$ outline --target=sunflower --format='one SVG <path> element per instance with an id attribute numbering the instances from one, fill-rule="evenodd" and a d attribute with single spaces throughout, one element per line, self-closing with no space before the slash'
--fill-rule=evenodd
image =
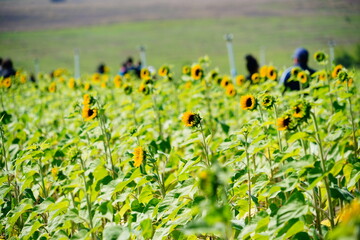
<path id="1" fill-rule="evenodd" d="M 182 67 L 182 71 L 183 75 L 190 75 L 191 71 L 191 70 L 190 66 L 186 65 Z"/>
<path id="2" fill-rule="evenodd" d="M 275 98 L 273 96 L 266 94 L 262 96 L 261 101 L 261 106 L 266 109 L 271 109 L 275 103 Z"/>
<path id="3" fill-rule="evenodd" d="M 150 88 L 145 84 L 143 83 L 139 86 L 138 91 L 146 95 L 148 95 L 150 92 Z"/>
<path id="4" fill-rule="evenodd" d="M 317 74 L 319 75 L 317 75 L 319 80 L 324 81 L 327 79 L 327 75 L 326 71 L 322 71 Z"/>
<path id="5" fill-rule="evenodd" d="M 285 130 L 293 130 L 297 126 L 296 122 L 294 118 L 292 118 L 291 114 L 287 113 L 285 113 L 282 117 L 277 119 L 277 124 L 278 130 L 282 131 Z"/>
<path id="6" fill-rule="evenodd" d="M 340 65 L 335 66 L 332 72 L 332 77 L 335 78 L 337 77 L 339 73 L 343 68 L 343 66 L 339 64 Z"/>
<path id="7" fill-rule="evenodd" d="M 261 67 L 260 70 L 260 77 L 264 78 L 267 77 L 268 73 L 268 66 L 265 65 Z"/>
<path id="8" fill-rule="evenodd" d="M 134 157 L 133 155 L 134 165 L 136 167 L 140 167 L 141 164 L 145 161 L 146 157 L 146 153 L 141 146 L 135 148 L 133 153 Z"/>
<path id="9" fill-rule="evenodd" d="M 106 88 L 107 86 L 107 85 L 106 81 L 102 81 L 101 84 L 101 88 Z"/>
<path id="10" fill-rule="evenodd" d="M 308 74 L 307 76 L 306 72 L 302 71 L 298 73 L 297 77 L 302 84 L 305 84 L 308 80 Z"/>
<path id="11" fill-rule="evenodd" d="M 222 87 L 225 88 L 230 84 L 231 84 L 231 80 L 230 80 L 229 76 L 226 75 L 222 77 L 221 84 Z"/>
<path id="12" fill-rule="evenodd" d="M 242 86 L 245 82 L 245 76 L 243 75 L 237 75 L 236 78 L 236 83 L 238 86 Z"/>
<path id="13" fill-rule="evenodd" d="M 347 81 L 349 77 L 347 71 L 343 69 L 337 74 L 339 75 L 337 75 L 339 80 L 342 82 L 343 82 Z"/>
<path id="14" fill-rule="evenodd" d="M 301 100 L 302 101 L 298 101 L 292 108 L 293 110 L 293 114 L 292 116 L 297 119 L 301 121 L 306 121 L 310 116 L 310 112 L 311 108 L 310 104 L 305 101 Z"/>
<path id="15" fill-rule="evenodd" d="M 190 112 L 185 112 L 182 117 L 182 122 L 186 125 L 184 126 L 191 127 L 195 127 L 199 125 L 201 121 L 201 118 L 199 114 L 197 114 Z"/>
<path id="16" fill-rule="evenodd" d="M 84 88 L 84 90 L 89 91 L 87 90 L 91 90 L 92 87 L 90 83 L 85 83 Z"/>
<path id="17" fill-rule="evenodd" d="M 57 178 L 59 170 L 58 167 L 55 167 L 51 169 L 51 175 L 54 177 L 52 178 Z"/>
<path id="18" fill-rule="evenodd" d="M 66 72 L 65 71 L 65 70 L 60 68 L 55 70 L 54 69 L 53 76 L 55 77 L 59 77 Z"/>
<path id="19" fill-rule="evenodd" d="M 86 106 L 83 107 L 82 113 L 82 117 L 83 117 L 85 121 L 89 121 L 93 119 L 97 116 L 97 111 L 98 113 L 97 109 L 93 109 L 89 108 L 90 107 L 86 105 Z"/>
<path id="20" fill-rule="evenodd" d="M 268 79 L 276 81 L 275 80 L 277 79 L 278 73 L 277 75 L 277 70 L 274 68 L 276 67 L 270 66 L 267 68 L 267 75 L 266 75 Z"/>
<path id="21" fill-rule="evenodd" d="M 11 78 L 7 77 L 9 78 L 4 78 L 6 79 L 2 80 L 2 86 L 6 88 L 10 88 L 12 84 Z"/>
<path id="22" fill-rule="evenodd" d="M 190 89 L 192 86 L 192 85 L 191 81 L 187 81 L 184 86 L 185 86 L 186 89 Z"/>
<path id="23" fill-rule="evenodd" d="M 72 89 L 74 89 L 76 85 L 75 79 L 74 78 L 70 78 L 68 83 L 68 87 Z"/>
<path id="24" fill-rule="evenodd" d="M 259 83 L 260 79 L 260 77 L 259 73 L 255 73 L 251 75 L 251 77 L 252 83 L 257 84 L 255 83 Z"/>
<path id="25" fill-rule="evenodd" d="M 147 68 L 143 68 L 142 70 L 141 68 L 140 75 L 141 79 L 146 80 L 150 79 L 151 78 L 150 76 L 150 72 Z"/>
<path id="26" fill-rule="evenodd" d="M 159 76 L 165 77 L 168 76 L 169 72 L 170 74 L 170 70 L 168 66 L 164 65 L 165 66 L 160 67 L 158 71 Z"/>
<path id="27" fill-rule="evenodd" d="M 290 74 L 291 72 L 291 76 L 296 77 L 297 77 L 300 72 L 301 72 L 301 68 L 299 67 L 294 67 L 293 69 L 292 67 Z"/>
<path id="28" fill-rule="evenodd" d="M 217 70 L 213 70 L 209 73 L 209 77 L 211 80 L 215 80 L 219 74 Z"/>
<path id="29" fill-rule="evenodd" d="M 24 84 L 25 82 L 26 84 L 27 79 L 26 75 L 21 75 L 20 78 L 20 82 Z"/>
<path id="30" fill-rule="evenodd" d="M 116 88 L 120 88 L 122 84 L 122 80 L 120 75 L 117 75 L 115 76 L 113 82 L 114 80 L 114 84 Z"/>
<path id="31" fill-rule="evenodd" d="M 243 110 L 252 110 L 256 109 L 257 103 L 257 102 L 256 98 L 252 95 L 248 94 L 248 95 L 241 96 L 240 101 L 240 105 Z"/>
<path id="32" fill-rule="evenodd" d="M 56 92 L 57 86 L 56 88 L 56 83 L 54 82 L 52 82 L 48 88 L 48 91 L 52 93 Z"/>
<path id="33" fill-rule="evenodd" d="M 235 88 L 233 84 L 229 84 L 226 88 L 226 95 L 231 96 L 229 97 L 234 97 L 236 94 L 237 93 Z"/>
<path id="34" fill-rule="evenodd" d="M 58 78 L 58 80 L 60 83 L 64 83 L 65 81 L 65 77 L 61 76 Z"/>
<path id="35" fill-rule="evenodd" d="M 194 65 L 191 69 L 191 75 L 194 80 L 198 80 L 202 79 L 204 74 L 203 70 L 199 64 Z"/>
<path id="36" fill-rule="evenodd" d="M 124 86 L 124 91 L 126 95 L 130 95 L 132 92 L 132 86 L 131 86 L 127 84 L 125 85 Z"/>
<path id="37" fill-rule="evenodd" d="M 316 52 L 314 55 L 314 59 L 319 63 L 323 63 L 325 62 L 327 58 L 325 53 L 320 51 Z"/>
<path id="38" fill-rule="evenodd" d="M 83 104 L 84 106 L 88 106 L 94 103 L 94 99 L 91 95 L 87 94 L 84 94 L 83 97 Z"/>
<path id="39" fill-rule="evenodd" d="M 95 83 L 99 83 L 101 80 L 101 75 L 98 73 L 96 73 L 92 75 L 92 81 Z"/>

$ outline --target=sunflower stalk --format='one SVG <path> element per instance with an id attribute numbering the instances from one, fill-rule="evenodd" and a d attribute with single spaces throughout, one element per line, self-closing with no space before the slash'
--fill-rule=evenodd
<path id="1" fill-rule="evenodd" d="M 282 152 L 283 148 L 282 146 L 281 135 L 280 131 L 277 129 L 277 135 L 279 147 L 280 152 Z M 277 109 L 276 104 L 274 104 L 275 122 L 278 118 L 277 111 Z"/>
<path id="2" fill-rule="evenodd" d="M 273 175 L 272 162 L 271 156 L 270 149 L 271 148 L 267 147 L 268 157 L 265 156 L 265 158 L 269 161 L 270 171 L 270 175 L 271 179 L 273 179 Z M 260 105 L 259 110 L 262 122 L 264 123 L 264 119 L 263 114 L 261 107 Z M 263 128 L 266 134 L 266 138 L 268 138 L 267 132 L 268 130 L 268 128 L 264 126 Z"/>
<path id="3" fill-rule="evenodd" d="M 316 226 L 316 227 L 320 236 L 320 239 L 323 239 L 321 225 L 320 218 L 321 220 L 320 214 L 319 207 L 320 209 L 318 202 L 318 197 L 316 193 L 316 189 L 314 187 L 313 189 L 313 194 L 314 204 L 316 215 L 316 220 L 315 218 Z"/>
<path id="4" fill-rule="evenodd" d="M 5 108 L 3 100 L 4 89 L 1 89 L 0 99 L 3 112 L 4 110 L 5 112 Z"/>
<path id="5" fill-rule="evenodd" d="M 317 123 L 316 116 L 314 112 L 310 112 L 311 116 L 312 116 L 316 134 L 316 138 L 319 149 L 320 155 L 321 165 L 323 173 L 324 175 L 326 172 L 326 166 L 325 164 L 326 160 L 324 154 L 321 138 L 319 132 L 318 124 Z M 331 195 L 330 191 L 329 182 L 328 176 L 325 176 L 324 179 L 324 183 L 326 188 L 328 203 L 329 219 L 331 226 L 331 228 L 334 228 L 334 215 L 332 203 L 331 199 Z"/>
<path id="6" fill-rule="evenodd" d="M 248 144 L 247 133 L 244 133 L 245 140 L 244 147 L 245 145 L 245 150 L 247 162 L 247 166 L 248 184 L 248 193 L 249 197 L 248 202 L 248 223 L 250 223 L 251 219 L 251 181 L 250 164 L 250 158 L 248 152 Z"/>
<path id="7" fill-rule="evenodd" d="M 207 146 L 206 139 L 204 133 L 203 126 L 202 128 L 202 124 L 200 121 L 199 126 L 200 126 L 200 130 L 202 137 L 202 144 L 204 151 L 206 162 L 206 164 L 210 167 L 211 165 L 209 157 L 208 148 L 208 144 Z"/>
<path id="8" fill-rule="evenodd" d="M 49 196 L 48 195 L 45 184 L 43 171 L 43 167 L 41 161 L 41 156 L 38 160 L 39 170 L 41 181 L 43 191 L 45 199 Z"/>
<path id="9" fill-rule="evenodd" d="M 351 123 L 352 123 L 352 133 L 354 145 L 354 153 L 356 160 L 357 158 L 358 145 L 357 143 L 356 134 L 355 123 L 353 113 L 352 106 L 351 97 L 348 97 L 349 107 Z M 347 78 L 346 83 L 346 88 L 348 94 L 349 92 L 349 81 Z"/>
<path id="10" fill-rule="evenodd" d="M 106 129 L 105 124 L 105 117 L 104 113 L 100 111 L 99 117 L 100 127 L 102 132 L 103 138 L 103 144 L 105 152 L 105 156 L 108 163 L 110 163 L 110 164 L 112 171 L 112 176 L 115 177 L 116 175 L 115 167 L 113 162 L 112 157 L 110 143 L 110 137 Z M 100 110 L 100 106 L 99 103 L 97 103 L 99 108 Z"/>
<path id="11" fill-rule="evenodd" d="M 91 200 L 88 191 L 89 187 L 88 189 L 85 173 L 85 165 L 83 160 L 80 156 L 80 161 L 82 170 L 81 175 L 83 179 L 84 183 L 85 196 L 87 205 L 88 212 L 89 218 L 90 231 L 94 230 L 93 229 L 92 211 Z M 91 232 L 92 240 L 96 239 L 95 236 L 93 232 Z"/>
<path id="12" fill-rule="evenodd" d="M 156 115 L 156 119 L 158 124 L 159 132 L 159 136 L 162 140 L 163 138 L 163 134 L 161 118 L 160 109 L 158 107 L 155 94 L 152 95 L 153 104 L 153 108 Z"/>
<path id="13" fill-rule="evenodd" d="M 2 150 L 2 154 L 1 154 L 3 162 L 4 162 L 6 172 L 7 172 L 8 185 L 10 186 L 11 184 L 10 176 L 9 171 L 8 165 L 6 152 L 5 147 L 5 141 L 3 127 L 1 123 L 0 125 L 1 142 Z"/>

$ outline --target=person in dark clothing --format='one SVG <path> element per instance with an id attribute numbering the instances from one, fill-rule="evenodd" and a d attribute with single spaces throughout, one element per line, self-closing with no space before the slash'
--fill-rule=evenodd
<path id="1" fill-rule="evenodd" d="M 308 64 L 309 52 L 304 48 L 297 48 L 294 53 L 293 57 L 294 61 L 294 66 L 291 67 L 285 70 L 280 79 L 279 84 L 284 85 L 285 87 L 284 91 L 289 90 L 300 90 L 300 85 L 299 81 L 287 81 L 290 79 L 291 75 L 291 70 L 296 67 L 300 67 L 303 71 L 307 70 L 310 74 L 311 75 L 317 71 L 313 69 L 308 66 Z"/>
<path id="2" fill-rule="evenodd" d="M 105 72 L 105 64 L 101 63 L 98 67 L 97 72 L 101 74 L 104 74 Z"/>
<path id="3" fill-rule="evenodd" d="M 12 59 L 5 59 L 2 64 L 1 75 L 2 76 L 5 78 L 13 76 L 15 76 L 16 72 L 17 71 L 13 68 L 13 64 L 11 60 Z"/>
<path id="4" fill-rule="evenodd" d="M 258 73 L 259 71 L 259 65 L 257 61 L 251 54 L 245 56 L 246 63 L 246 67 L 249 73 L 246 78 L 247 80 L 251 80 L 251 76 L 255 73 Z"/>

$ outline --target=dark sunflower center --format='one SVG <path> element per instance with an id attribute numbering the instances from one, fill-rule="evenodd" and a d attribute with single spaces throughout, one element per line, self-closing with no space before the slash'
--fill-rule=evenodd
<path id="1" fill-rule="evenodd" d="M 274 72 L 272 69 L 270 72 L 270 76 L 273 76 Z"/>
<path id="2" fill-rule="evenodd" d="M 301 112 L 301 110 L 298 106 L 297 108 L 296 106 L 295 111 L 297 114 Z"/>
<path id="3" fill-rule="evenodd" d="M 290 125 L 291 119 L 287 117 L 287 118 L 284 119 L 283 124 L 286 128 L 287 127 Z"/>
<path id="4" fill-rule="evenodd" d="M 195 76 L 200 76 L 201 71 L 199 70 L 201 69 L 196 69 L 195 74 Z"/>
<path id="5" fill-rule="evenodd" d="M 188 119 L 188 122 L 189 124 L 195 121 L 195 115 L 190 115 Z"/>
<path id="6" fill-rule="evenodd" d="M 88 116 L 92 116 L 94 112 L 92 109 L 89 109 L 88 112 Z"/>
<path id="7" fill-rule="evenodd" d="M 250 98 L 249 97 L 246 101 L 246 105 L 247 107 L 251 107 L 252 105 L 252 99 Z"/>
<path id="8" fill-rule="evenodd" d="M 266 104 L 270 103 L 270 99 L 265 99 L 264 102 Z"/>

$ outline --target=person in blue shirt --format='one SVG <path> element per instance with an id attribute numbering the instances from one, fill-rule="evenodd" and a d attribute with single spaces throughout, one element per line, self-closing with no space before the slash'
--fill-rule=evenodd
<path id="1" fill-rule="evenodd" d="M 316 71 L 308 66 L 308 64 L 309 52 L 304 48 L 297 48 L 294 53 L 293 57 L 294 61 L 294 66 L 291 67 L 285 70 L 281 77 L 279 82 L 280 84 L 285 86 L 284 91 L 289 90 L 300 90 L 300 83 L 297 81 L 288 81 L 291 76 L 291 70 L 296 67 L 300 67 L 303 71 L 307 70 L 310 74 L 311 75 L 316 72 Z"/>

